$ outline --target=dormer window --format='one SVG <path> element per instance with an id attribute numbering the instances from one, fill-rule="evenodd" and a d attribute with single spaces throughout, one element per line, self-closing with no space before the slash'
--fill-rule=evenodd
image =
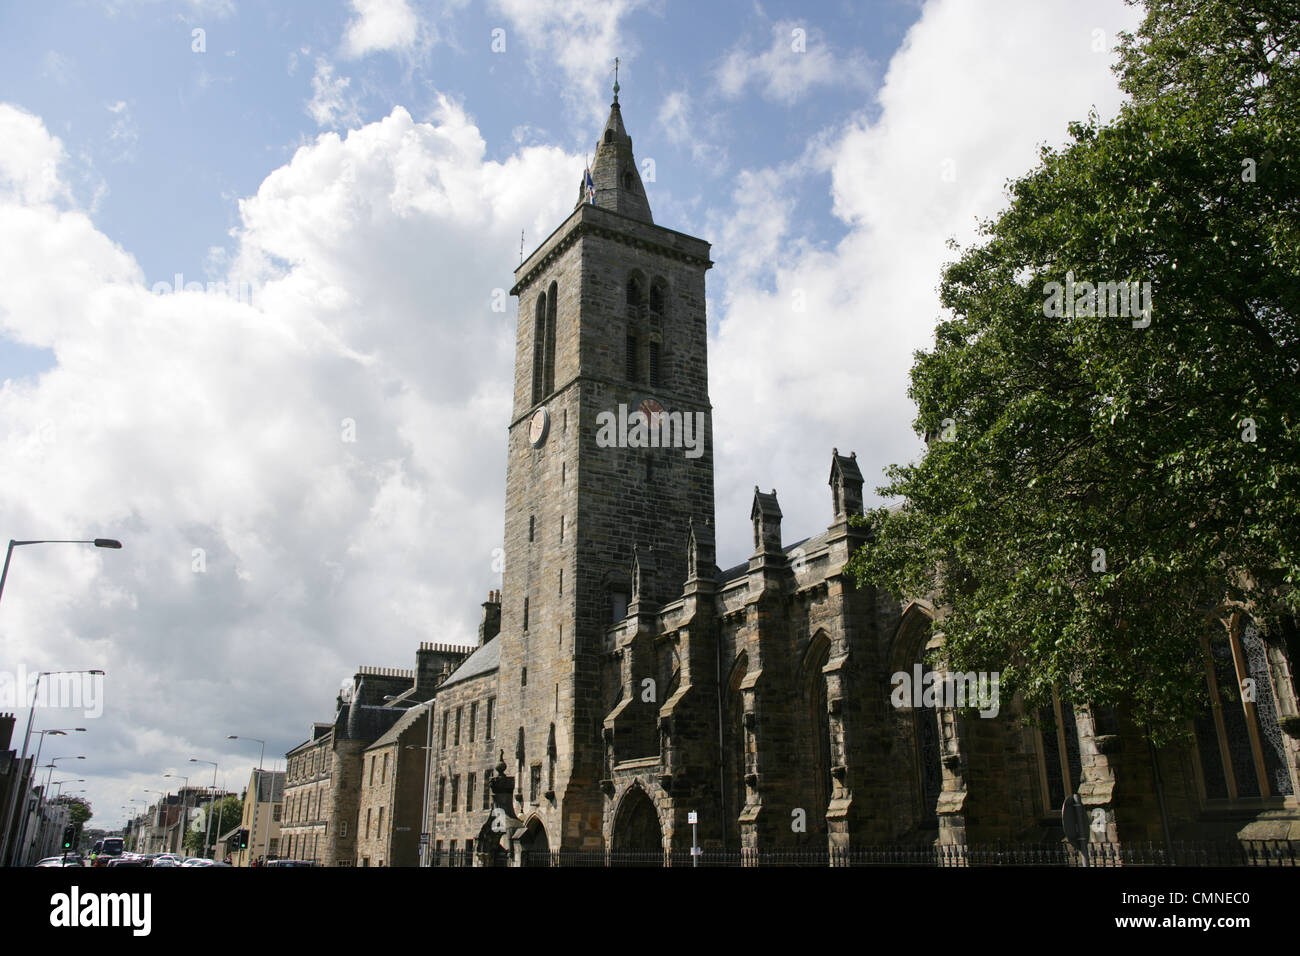
<path id="1" fill-rule="evenodd" d="M 634 182 L 634 177 L 631 171 L 624 171 L 622 179 L 622 184 L 624 189 L 630 191 L 635 191 Z"/>

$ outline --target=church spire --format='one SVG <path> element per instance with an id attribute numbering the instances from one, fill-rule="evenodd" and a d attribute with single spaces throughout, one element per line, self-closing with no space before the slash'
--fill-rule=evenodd
<path id="1" fill-rule="evenodd" d="M 577 206 L 588 201 L 597 206 L 631 218 L 652 224 L 653 220 L 646 195 L 632 151 L 632 140 L 624 127 L 618 95 L 620 88 L 617 77 L 618 61 L 616 57 L 614 95 L 609 116 L 596 149 L 595 159 L 591 168 L 591 177 L 595 195 L 593 200 L 589 196 L 585 174 L 580 187 Z"/>

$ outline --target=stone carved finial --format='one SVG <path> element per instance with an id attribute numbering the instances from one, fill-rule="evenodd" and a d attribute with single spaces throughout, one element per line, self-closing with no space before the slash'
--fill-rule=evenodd
<path id="1" fill-rule="evenodd" d="M 687 565 L 687 580 L 695 580 L 698 576 L 698 545 L 693 522 L 693 517 L 688 517 Z"/>

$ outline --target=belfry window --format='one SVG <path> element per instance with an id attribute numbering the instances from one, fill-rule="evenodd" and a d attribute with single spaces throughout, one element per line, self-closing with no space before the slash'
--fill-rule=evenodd
<path id="1" fill-rule="evenodd" d="M 664 314 L 666 294 L 666 288 L 664 280 L 657 278 L 651 283 L 649 297 L 649 309 L 653 314 L 661 316 Z"/>
<path id="2" fill-rule="evenodd" d="M 547 309 L 546 296 L 543 292 L 536 300 L 532 378 L 532 405 L 540 402 L 543 396 L 546 337 L 546 315 Z"/>
<path id="3" fill-rule="evenodd" d="M 554 391 L 555 373 L 556 315 L 558 295 L 557 284 L 552 281 L 548 291 L 540 295 L 536 301 L 535 312 L 532 381 L 532 404 L 537 404 L 547 395 Z"/>
<path id="4" fill-rule="evenodd" d="M 639 378 L 638 355 L 639 344 L 637 336 L 633 333 L 629 333 L 626 338 L 626 377 L 629 382 L 637 382 Z"/>
<path id="5" fill-rule="evenodd" d="M 552 282 L 548 290 L 545 329 L 545 351 L 543 365 L 543 395 L 549 395 L 555 390 L 555 371 L 557 308 L 558 292 L 557 283 Z"/>

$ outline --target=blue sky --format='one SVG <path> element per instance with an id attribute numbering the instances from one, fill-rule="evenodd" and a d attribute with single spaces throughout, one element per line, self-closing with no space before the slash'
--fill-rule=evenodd
<path id="1" fill-rule="evenodd" d="M 227 247 L 238 220 L 237 200 L 254 192 L 266 175 L 326 128 L 346 129 L 346 122 L 320 124 L 308 111 L 319 62 L 333 63 L 332 80 L 345 80 L 356 121 L 374 122 L 400 103 L 416 118 L 427 118 L 440 92 L 463 104 L 487 143 L 487 158 L 504 159 L 522 143 L 553 142 L 571 150 L 591 149 L 609 98 L 613 62 L 592 51 L 587 75 L 609 72 L 598 96 L 581 101 L 572 73 L 554 66 L 552 53 L 488 4 L 450 4 L 451 13 L 417 29 L 414 49 L 395 55 L 346 56 L 344 38 L 357 13 L 347 3 L 80 3 L 43 5 L 40 18 L 15 5 L 0 13 L 4 99 L 42 117 L 69 150 L 72 193 L 94 211 L 95 225 L 131 251 L 150 281 L 171 280 L 176 272 L 204 280 L 215 278 L 211 247 Z M 700 228 L 690 214 L 724 199 L 737 166 L 772 166 L 798 157 L 819 132 L 843 117 L 874 109 L 866 94 L 879 82 L 889 55 L 921 10 L 912 0 L 827 4 L 821 22 L 801 16 L 806 3 L 718 4 L 683 12 L 670 3 L 633 8 L 623 23 L 619 50 L 622 102 L 641 154 L 656 159 L 656 199 L 681 207 L 684 231 Z M 788 102 L 769 94 L 727 96 L 708 89 L 709 75 L 730 56 L 793 43 L 798 28 L 811 30 L 813 56 L 828 50 L 838 61 L 809 81 L 816 94 Z M 792 184 L 809 237 L 824 243 L 843 231 L 830 213 L 825 173 Z M 667 97 L 686 89 L 715 121 L 691 142 L 666 137 L 657 117 Z M 0 349 L 0 378 L 32 374 L 54 363 L 49 352 L 18 348 L 8 339 Z M 692 154 L 696 143 L 713 148 L 707 162 Z M 504 50 L 493 53 L 494 30 L 504 30 Z"/>
<path id="2" fill-rule="evenodd" d="M 1064 142 L 1069 121 L 1118 109 L 1111 48 L 1142 14 L 1119 0 L 900 0 L 820 4 L 527 0 L 300 3 L 120 1 L 6 5 L 0 20 L 0 538 L 121 537 L 122 552 L 59 547 L 21 549 L 0 607 L 0 673 L 84 665 L 110 672 L 85 769 L 91 799 L 111 818 L 123 801 L 195 757 L 219 761 L 231 788 L 247 780 L 249 753 L 224 741 L 228 733 L 264 737 L 277 759 L 331 712 L 336 687 L 361 664 L 409 668 L 419 641 L 472 641 L 480 602 L 501 581 L 492 553 L 500 544 L 516 311 L 493 311 L 494 293 L 510 287 L 522 229 L 529 251 L 572 211 L 582 168 L 608 113 L 614 56 L 620 57 L 621 103 L 657 223 L 713 242 L 708 288 L 719 565 L 747 558 L 752 487 L 778 490 L 788 542 L 819 532 L 830 521 L 830 448 L 856 452 L 870 488 L 883 483 L 883 468 L 918 453 L 906 373 L 941 316 L 935 290 L 950 249 L 1005 204 L 1004 182 L 1033 168 L 1039 145 Z M 176 273 L 188 281 L 246 283 L 249 298 L 169 288 Z"/>

